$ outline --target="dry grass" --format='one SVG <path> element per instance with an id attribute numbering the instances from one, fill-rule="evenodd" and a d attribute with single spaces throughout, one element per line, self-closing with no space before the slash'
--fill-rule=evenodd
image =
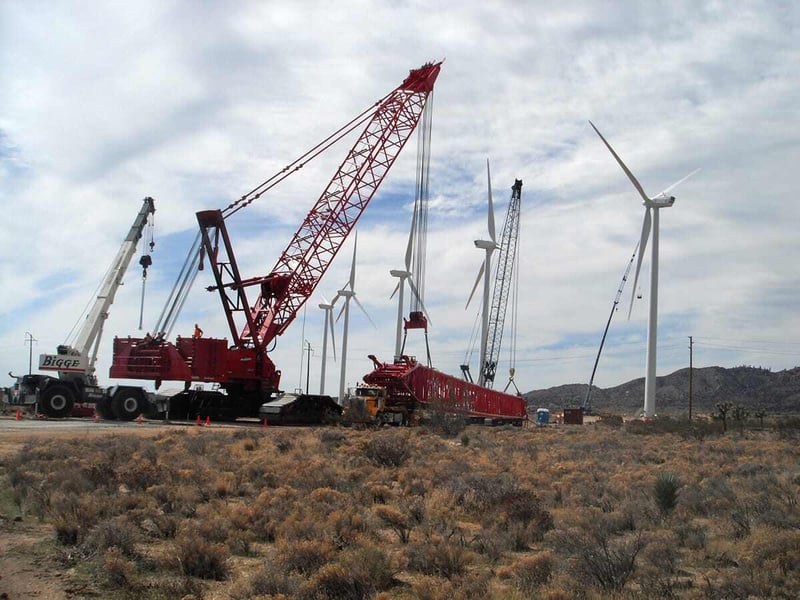
<path id="1" fill-rule="evenodd" d="M 468 427 L 459 438 L 428 428 L 358 431 L 336 428 L 168 431 L 153 438 L 121 436 L 36 441 L 3 459 L 12 501 L 23 516 L 53 525 L 54 553 L 61 547 L 87 568 L 92 595 L 111 599 L 181 597 L 239 599 L 259 597 L 312 598 L 608 598 L 631 597 L 729 598 L 800 597 L 800 447 L 785 431 L 722 432 L 703 426 L 687 429 L 672 423 L 530 429 Z"/>

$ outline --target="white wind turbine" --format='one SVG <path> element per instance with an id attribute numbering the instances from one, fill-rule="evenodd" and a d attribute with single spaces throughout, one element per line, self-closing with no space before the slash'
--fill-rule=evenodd
<path id="1" fill-rule="evenodd" d="M 428 322 L 431 323 L 431 321 L 412 276 L 411 268 L 412 252 L 417 214 L 415 207 L 405 255 L 405 270 L 390 270 L 390 275 L 399 279 L 398 283 L 391 297 L 395 294 L 399 292 L 398 301 L 398 308 L 396 328 L 396 341 L 394 357 L 398 361 L 402 351 L 401 333 L 403 328 L 404 302 L 404 284 L 407 279 L 412 292 L 419 302 L 422 309 Z"/>
<path id="2" fill-rule="evenodd" d="M 485 257 L 480 268 L 465 308 L 465 311 L 469 305 L 480 281 L 482 274 L 484 281 L 481 338 L 479 385 L 484 385 L 483 364 L 486 354 L 488 332 L 490 283 L 491 269 L 491 257 L 494 250 L 499 249 L 496 240 L 494 215 L 489 162 L 487 158 L 488 209 L 488 226 L 489 240 L 474 240 L 475 247 L 485 250 Z"/>
<path id="3" fill-rule="evenodd" d="M 668 193 L 681 183 L 699 171 L 697 169 L 667 188 L 659 194 L 651 198 L 646 195 L 640 183 L 591 121 L 589 123 L 604 143 L 642 198 L 645 211 L 639 246 L 639 251 L 628 318 L 630 318 L 634 296 L 636 292 L 641 264 L 652 226 L 652 235 L 648 331 L 647 358 L 643 413 L 644 418 L 655 416 L 655 395 L 657 348 L 657 323 L 658 285 L 659 209 L 673 206 L 676 198 Z"/>
<path id="4" fill-rule="evenodd" d="M 320 388 L 319 394 L 323 396 L 326 377 L 328 331 L 330 330 L 331 340 L 331 347 L 333 351 L 334 361 L 336 360 L 335 340 L 334 327 L 333 308 L 339 296 L 338 293 L 330 303 L 323 296 L 323 302 L 317 306 L 325 311 L 325 316 L 323 340 L 321 373 Z"/>
<path id="5" fill-rule="evenodd" d="M 356 231 L 353 255 L 349 280 L 345 287 L 339 291 L 337 295 L 344 298 L 344 304 L 336 320 L 338 320 L 344 314 L 341 360 L 340 382 L 339 389 L 339 403 L 343 402 L 345 393 L 346 375 L 347 347 L 349 324 L 349 312 L 350 301 L 354 300 L 364 314 L 373 326 L 376 327 L 374 323 L 356 296 L 354 288 L 355 282 L 355 271 L 357 248 L 357 233 Z"/>

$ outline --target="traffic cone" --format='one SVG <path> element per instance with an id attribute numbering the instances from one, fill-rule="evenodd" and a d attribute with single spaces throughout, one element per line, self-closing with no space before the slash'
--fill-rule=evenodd
<path id="1" fill-rule="evenodd" d="M 136 421 L 138 425 L 142 425 L 143 423 L 143 419 L 142 414 L 140 414 L 137 419 Z"/>
<path id="2" fill-rule="evenodd" d="M 201 425 L 201 418 L 199 414 L 196 417 L 196 424 L 197 426 Z"/>
<path id="3" fill-rule="evenodd" d="M 211 425 L 210 416 L 207 416 L 205 422 L 205 426 L 209 426 Z"/>
<path id="4" fill-rule="evenodd" d="M 16 420 L 18 421 L 22 419 L 21 409 L 20 411 L 19 407 L 16 412 L 15 419 Z"/>
<path id="5" fill-rule="evenodd" d="M 265 428 L 269 427 L 268 426 L 267 418 L 264 418 L 263 421 L 262 427 Z"/>

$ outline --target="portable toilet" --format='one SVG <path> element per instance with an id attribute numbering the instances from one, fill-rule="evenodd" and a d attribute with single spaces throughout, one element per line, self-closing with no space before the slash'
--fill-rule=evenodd
<path id="1" fill-rule="evenodd" d="M 544 408 L 539 408 L 536 412 L 536 422 L 537 426 L 544 426 L 548 425 L 550 413 L 548 409 Z"/>

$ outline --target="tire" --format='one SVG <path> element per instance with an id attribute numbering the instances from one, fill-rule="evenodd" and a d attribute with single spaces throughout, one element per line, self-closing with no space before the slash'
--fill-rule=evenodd
<path id="1" fill-rule="evenodd" d="M 112 420 L 117 419 L 111 407 L 111 398 L 105 397 L 100 400 L 96 402 L 96 411 L 100 417 L 106 420 Z"/>
<path id="2" fill-rule="evenodd" d="M 115 417 L 122 421 L 131 421 L 145 411 L 144 404 L 140 390 L 121 388 L 115 395 L 111 401 L 111 409 Z"/>
<path id="3" fill-rule="evenodd" d="M 73 391 L 67 386 L 60 384 L 55 384 L 47 387 L 40 395 L 40 407 L 42 411 L 46 416 L 56 418 L 64 418 L 70 415 L 75 401 L 75 396 Z"/>

